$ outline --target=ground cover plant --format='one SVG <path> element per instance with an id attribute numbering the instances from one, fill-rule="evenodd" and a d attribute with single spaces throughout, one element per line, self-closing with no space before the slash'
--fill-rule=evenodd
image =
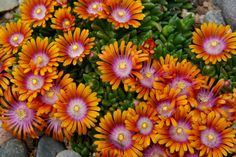
<path id="1" fill-rule="evenodd" d="M 56 140 L 69 142 L 73 149 L 83 156 L 122 157 L 130 156 L 134 157 L 141 156 L 147 157 L 158 156 L 206 156 L 210 157 L 231 156 L 236 152 L 236 132 L 235 128 L 236 116 L 236 67 L 236 33 L 231 30 L 230 26 L 219 25 L 212 23 L 205 23 L 199 28 L 193 28 L 194 21 L 191 15 L 181 16 L 182 9 L 192 11 L 192 4 L 187 0 L 61 0 L 24 0 L 20 6 L 20 14 L 15 15 L 15 19 L 0 28 L 0 105 L 0 113 L 4 128 L 19 139 L 36 138 L 43 134 L 51 136 Z"/>

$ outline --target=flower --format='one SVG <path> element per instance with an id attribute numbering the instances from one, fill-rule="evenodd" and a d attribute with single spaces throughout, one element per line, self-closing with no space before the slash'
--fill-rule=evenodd
<path id="1" fill-rule="evenodd" d="M 100 99 L 96 97 L 96 93 L 91 90 L 89 86 L 85 86 L 85 85 L 81 83 L 76 87 L 76 83 L 72 83 L 69 87 L 68 85 L 68 90 L 66 90 L 66 92 L 62 90 L 60 95 L 58 95 L 59 99 L 53 106 L 56 110 L 54 114 L 55 117 L 60 119 L 62 121 L 61 126 L 71 133 L 77 132 L 80 136 L 81 134 L 85 135 L 87 133 L 87 129 L 95 126 L 96 121 L 95 117 L 99 116 L 100 107 L 98 107 L 98 103 L 100 102 Z"/>
<path id="2" fill-rule="evenodd" d="M 20 139 L 25 139 L 28 137 L 34 138 L 38 138 L 37 130 L 42 131 L 42 130 L 45 125 L 45 124 L 44 120 L 36 115 L 34 110 L 28 108 L 26 104 L 28 102 L 24 101 L 20 101 L 19 99 L 19 95 L 18 93 L 11 90 L 11 88 L 8 88 L 4 93 L 4 99 L 2 96 L 0 99 L 1 104 L 0 109 L 1 116 L 0 118 L 2 121 L 2 127 L 13 134 L 15 136 Z"/>
<path id="3" fill-rule="evenodd" d="M 172 125 L 162 127 L 158 129 L 157 136 L 158 143 L 161 145 L 164 145 L 169 148 L 171 154 L 175 152 L 178 152 L 179 157 L 183 157 L 185 153 L 185 152 L 189 151 L 192 155 L 194 152 L 194 150 L 190 143 L 188 131 L 192 130 L 191 125 L 191 118 L 188 114 L 190 110 L 190 108 L 187 104 L 186 106 L 181 106 L 177 108 L 173 116 L 173 117 L 177 123 L 177 125 L 176 126 Z"/>
<path id="4" fill-rule="evenodd" d="M 3 90 L 6 90 L 10 84 L 10 80 L 12 77 L 13 76 L 9 74 L 8 71 L 12 69 L 9 68 L 16 63 L 16 61 L 15 57 L 12 56 L 12 54 L 0 54 L 0 88 L 1 86 L 0 91 L 0 96 L 4 95 L 3 94 Z"/>
<path id="5" fill-rule="evenodd" d="M 92 20 L 91 21 L 98 17 L 100 12 L 104 10 L 103 9 L 104 5 L 103 0 L 81 0 L 78 2 L 74 2 L 75 8 L 74 7 L 74 12 L 79 15 L 79 18 L 81 18 L 85 20 L 90 19 L 88 20 Z"/>
<path id="6" fill-rule="evenodd" d="M 35 39 L 31 39 L 31 40 L 26 43 L 28 44 L 23 45 L 22 50 L 19 54 L 19 62 L 18 60 L 19 65 L 24 71 L 24 73 L 29 73 L 27 72 L 31 71 L 36 75 L 40 74 L 40 75 L 44 76 L 46 72 L 50 72 L 50 74 L 53 70 L 53 68 L 58 66 L 59 56 L 59 52 L 58 54 L 59 49 L 56 47 L 55 42 L 50 42 L 49 44 L 49 40 L 47 37 L 43 39 L 39 37 L 37 37 L 35 41 Z"/>
<path id="7" fill-rule="evenodd" d="M 143 157 L 156 157 L 154 156 L 159 157 L 170 157 L 170 156 L 166 150 L 164 149 L 166 148 L 164 148 L 158 144 L 153 144 L 155 145 L 150 145 L 149 147 L 145 149 L 143 153 Z"/>
<path id="8" fill-rule="evenodd" d="M 33 25 L 33 27 L 42 26 L 42 27 L 46 27 L 46 21 L 53 16 L 50 14 L 54 11 L 54 7 L 56 3 L 55 1 L 51 0 L 24 0 L 20 6 L 20 10 L 22 19 L 23 22 L 32 23 Z"/>
<path id="9" fill-rule="evenodd" d="M 125 121 L 127 118 L 127 111 L 123 111 L 123 112 L 119 109 L 115 111 L 114 110 L 113 115 L 109 112 L 102 118 L 100 120 L 99 126 L 94 129 L 99 133 L 94 135 L 94 137 L 98 139 L 96 140 L 95 140 L 94 144 L 97 145 L 97 151 L 102 153 L 101 157 L 102 156 L 116 157 L 117 156 L 121 157 L 124 156 L 128 156 L 137 157 L 142 156 L 142 152 L 140 152 L 144 149 L 132 138 L 132 132 L 129 131 L 125 126 Z"/>
<path id="10" fill-rule="evenodd" d="M 15 84 L 13 90 L 18 92 L 19 94 L 19 100 L 21 101 L 25 101 L 27 98 L 29 103 L 30 102 L 40 94 L 42 94 L 42 95 L 53 86 L 53 80 L 57 78 L 57 71 L 54 69 L 52 73 L 45 73 L 45 75 L 44 76 L 38 75 L 34 75 L 32 72 L 24 73 L 22 68 L 18 67 L 14 68 L 12 73 L 13 75 L 13 79 L 11 79 L 11 82 Z"/>
<path id="11" fill-rule="evenodd" d="M 157 111 L 153 108 L 145 103 L 140 103 L 137 105 L 135 105 L 135 109 L 136 110 L 129 108 L 128 112 L 127 119 L 125 122 L 125 124 L 126 128 L 134 133 L 133 138 L 134 139 L 145 148 L 149 146 L 152 143 L 150 142 L 157 143 L 156 136 L 156 132 L 157 134 L 158 127 L 156 124 L 159 118 L 158 117 Z"/>
<path id="12" fill-rule="evenodd" d="M 147 104 L 150 105 L 152 105 L 157 111 L 159 115 L 160 120 L 158 123 L 159 127 L 161 128 L 165 125 L 169 126 L 171 125 L 176 126 L 177 124 L 176 120 L 173 117 L 174 112 L 176 108 L 180 106 L 184 106 L 188 104 L 187 98 L 186 95 L 182 95 L 182 96 L 179 95 L 180 91 L 180 89 L 177 89 L 171 88 L 168 86 L 167 86 L 161 91 L 157 91 L 151 92 L 150 97 L 148 100 Z"/>
<path id="13" fill-rule="evenodd" d="M 55 81 L 54 79 L 53 85 L 49 90 L 44 93 L 44 95 L 40 95 L 32 101 L 31 106 L 28 105 L 29 108 L 35 108 L 33 109 L 37 110 L 37 115 L 47 114 L 52 112 L 53 108 L 53 105 L 57 102 L 59 98 L 58 97 L 58 93 L 59 95 L 61 90 L 62 90 L 66 91 L 71 83 L 73 83 L 73 79 L 72 78 L 71 79 L 69 74 L 66 74 L 64 75 L 63 71 L 61 71 L 58 73 L 58 77 Z"/>
<path id="14" fill-rule="evenodd" d="M 189 46 L 192 50 L 192 52 L 197 54 L 196 58 L 202 58 L 205 62 L 207 64 L 211 63 L 214 64 L 218 61 L 219 63 L 221 60 L 225 61 L 229 58 L 231 58 L 231 54 L 236 54 L 235 47 L 236 41 L 236 34 L 232 32 L 229 25 L 225 26 L 221 25 L 218 25 L 214 23 L 205 23 L 201 25 L 201 29 L 197 28 L 195 32 L 193 34 L 192 41 L 193 39 L 193 44 Z"/>
<path id="15" fill-rule="evenodd" d="M 140 2 L 133 0 L 118 0 L 114 1 L 106 1 L 104 9 L 103 13 L 102 11 L 100 17 L 108 20 L 108 22 L 111 22 L 115 27 L 115 29 L 121 28 L 125 27 L 124 28 L 128 29 L 129 27 L 129 25 L 131 25 L 135 28 L 139 27 L 141 25 L 139 21 L 137 20 L 143 20 L 145 16 L 142 12 L 142 10 L 144 7 Z"/>
<path id="16" fill-rule="evenodd" d="M 65 32 L 70 30 L 74 30 L 75 21 L 75 17 L 71 14 L 71 8 L 69 7 L 67 8 L 60 8 L 54 12 L 56 13 L 54 15 L 55 17 L 50 21 L 52 21 L 51 28 L 59 30 L 63 30 Z"/>
<path id="17" fill-rule="evenodd" d="M 73 35 L 71 31 L 67 32 L 69 33 L 64 33 L 64 36 L 61 36 L 61 34 L 58 38 L 54 39 L 56 40 L 56 44 L 60 50 L 59 53 L 62 58 L 61 62 L 63 62 L 63 66 L 66 66 L 72 63 L 76 66 L 77 62 L 82 62 L 84 57 L 92 52 L 90 52 L 90 49 L 93 47 L 95 38 L 94 37 L 90 38 L 88 38 L 89 34 L 89 30 L 83 29 L 82 32 L 80 28 L 76 28 L 74 32 L 73 31 Z"/>
<path id="18" fill-rule="evenodd" d="M 234 141 L 236 132 L 231 126 L 231 123 L 224 118 L 220 116 L 221 115 L 213 111 L 206 115 L 204 114 L 201 115 L 201 121 L 198 122 L 200 123 L 193 123 L 192 126 L 193 129 L 190 131 L 189 140 L 191 141 L 191 145 L 196 149 L 200 151 L 199 154 L 201 156 L 207 155 L 208 157 L 223 156 L 227 156 L 228 153 L 232 153 L 234 145 L 235 145 Z"/>
<path id="19" fill-rule="evenodd" d="M 142 76 L 139 72 L 139 71 L 142 67 L 142 62 L 148 60 L 148 56 L 140 51 L 137 51 L 136 46 L 132 42 L 128 42 L 125 46 L 125 41 L 121 41 L 120 46 L 121 47 L 118 47 L 118 43 L 117 41 L 105 47 L 101 54 L 99 54 L 100 61 L 97 62 L 98 68 L 101 72 L 101 78 L 103 82 L 109 82 L 112 86 L 113 90 L 117 89 L 120 84 L 120 82 L 130 77 L 136 76 L 136 77 L 141 79 L 143 77 Z M 128 89 L 127 85 L 124 89 Z"/>
<path id="20" fill-rule="evenodd" d="M 1 44 L 0 52 L 5 54 L 6 53 L 13 53 L 13 54 L 17 53 L 19 49 L 27 40 L 31 38 L 32 30 L 29 25 L 19 20 L 16 22 L 12 22 L 8 23 L 7 22 L 5 27 L 1 27 L 0 32 L 1 30 L 0 46 Z"/>
<path id="21" fill-rule="evenodd" d="M 154 49 L 156 46 L 156 44 L 153 38 L 148 38 L 150 39 L 145 40 L 140 47 L 140 48 L 144 53 L 148 53 L 150 55 L 154 54 Z"/>

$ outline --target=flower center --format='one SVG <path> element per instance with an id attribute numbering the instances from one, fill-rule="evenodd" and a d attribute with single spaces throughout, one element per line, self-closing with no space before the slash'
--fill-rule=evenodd
<path id="1" fill-rule="evenodd" d="M 147 78 L 151 78 L 152 74 L 149 70 L 148 73 L 147 71 L 145 75 Z"/>
<path id="2" fill-rule="evenodd" d="M 47 96 L 50 98 L 52 98 L 55 92 L 53 91 L 49 91 L 48 93 L 47 91 Z"/>
<path id="3" fill-rule="evenodd" d="M 119 65 L 119 68 L 122 69 L 126 69 L 126 63 L 125 62 L 121 62 Z"/>
<path id="4" fill-rule="evenodd" d="M 184 131 L 182 127 L 177 127 L 176 132 L 178 135 L 183 133 L 183 131 Z"/>
<path id="5" fill-rule="evenodd" d="M 200 102 L 205 103 L 209 101 L 208 97 L 203 95 L 204 96 L 199 96 L 199 98 Z"/>
<path id="6" fill-rule="evenodd" d="M 163 105 L 162 110 L 164 112 L 168 111 L 168 106 L 167 105 Z"/>
<path id="7" fill-rule="evenodd" d="M 34 79 L 31 80 L 31 82 L 33 85 L 37 85 L 38 84 L 38 80 L 34 78 Z"/>
<path id="8" fill-rule="evenodd" d="M 215 47 L 219 45 L 219 42 L 217 41 L 212 41 L 211 44 L 212 47 Z"/>
<path id="9" fill-rule="evenodd" d="M 208 141 L 210 142 L 214 140 L 215 138 L 212 134 L 208 134 L 207 137 Z"/>
<path id="10" fill-rule="evenodd" d="M 74 113 L 75 112 L 79 112 L 80 108 L 79 105 L 75 105 L 73 108 Z"/>
<path id="11" fill-rule="evenodd" d="M 182 89 L 186 88 L 186 84 L 182 81 L 180 81 L 177 83 L 177 87 L 181 89 Z"/>
<path id="12" fill-rule="evenodd" d="M 13 37 L 12 40 L 13 42 L 17 42 L 19 40 L 19 36 L 17 35 Z"/>
<path id="13" fill-rule="evenodd" d="M 145 44 L 144 47 L 144 48 L 148 48 L 146 49 L 150 48 L 150 45 L 149 44 Z"/>
<path id="14" fill-rule="evenodd" d="M 41 14 L 42 13 L 42 9 L 41 8 L 37 8 L 39 9 L 36 9 L 35 13 L 37 14 Z"/>
<path id="15" fill-rule="evenodd" d="M 201 142 L 207 146 L 207 147 L 214 148 L 218 147 L 222 141 L 221 135 L 213 129 L 205 129 L 207 130 L 203 130 L 200 135 Z"/>
<path id="16" fill-rule="evenodd" d="M 70 22 L 67 18 L 65 21 L 64 19 L 64 25 L 68 27 L 69 25 L 70 27 Z"/>
<path id="17" fill-rule="evenodd" d="M 149 127 L 148 126 L 147 122 L 143 122 L 141 126 L 144 130 L 145 129 Z"/>
<path id="18" fill-rule="evenodd" d="M 22 120 L 26 118 L 27 114 L 25 109 L 21 108 L 19 109 L 17 109 L 16 112 L 17 115 L 20 120 Z"/>
<path id="19" fill-rule="evenodd" d="M 41 64 L 43 62 L 43 58 L 41 56 L 37 56 L 36 59 L 36 64 Z"/>
<path id="20" fill-rule="evenodd" d="M 117 12 L 118 16 L 122 17 L 125 16 L 125 12 L 123 11 L 119 11 Z"/>
<path id="21" fill-rule="evenodd" d="M 92 7 L 94 9 L 98 9 L 98 4 L 93 4 Z"/>
<path id="22" fill-rule="evenodd" d="M 119 133 L 117 139 L 119 142 L 123 142 L 125 138 L 124 134 L 123 133 Z"/>

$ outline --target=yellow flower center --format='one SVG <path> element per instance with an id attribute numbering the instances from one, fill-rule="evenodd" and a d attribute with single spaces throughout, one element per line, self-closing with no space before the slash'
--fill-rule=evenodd
<path id="1" fill-rule="evenodd" d="M 32 83 L 33 85 L 37 85 L 38 84 L 38 80 L 36 79 L 32 79 Z"/>
<path id="2" fill-rule="evenodd" d="M 36 64 L 39 64 L 43 62 L 43 58 L 39 56 L 36 58 Z"/>
<path id="3" fill-rule="evenodd" d="M 209 101 L 207 96 L 200 96 L 199 98 L 200 102 L 201 102 L 205 103 Z"/>
<path id="4" fill-rule="evenodd" d="M 141 127 L 143 128 L 141 129 L 146 129 L 148 126 L 147 122 L 143 122 Z"/>
<path id="5" fill-rule="evenodd" d="M 14 36 L 12 39 L 13 42 L 17 42 L 19 38 L 18 36 Z"/>
<path id="6" fill-rule="evenodd" d="M 209 142 L 210 141 L 213 141 L 214 140 L 214 136 L 212 134 L 208 134 L 207 138 Z"/>
<path id="7" fill-rule="evenodd" d="M 151 78 L 152 74 L 152 73 L 148 71 L 148 73 L 147 71 L 145 75 L 147 78 Z"/>
<path id="8" fill-rule="evenodd" d="M 121 62 L 119 65 L 120 70 L 121 69 L 125 69 L 126 67 L 126 63 L 125 62 Z"/>
<path id="9" fill-rule="evenodd" d="M 118 14 L 118 16 L 123 17 L 125 14 L 125 12 L 123 11 L 119 11 Z"/>
<path id="10" fill-rule="evenodd" d="M 79 47 L 78 45 L 73 45 L 72 49 L 73 51 L 77 51 Z"/>
<path id="11" fill-rule="evenodd" d="M 93 9 L 97 9 L 98 7 L 98 5 L 97 4 L 93 4 L 92 7 Z"/>
<path id="12" fill-rule="evenodd" d="M 177 83 L 177 87 L 181 89 L 182 89 L 186 88 L 186 84 L 184 82 L 180 81 Z"/>
<path id="13" fill-rule="evenodd" d="M 17 115 L 20 120 L 23 120 L 27 115 L 25 109 L 17 109 L 16 112 Z"/>
<path id="14" fill-rule="evenodd" d="M 39 9 L 36 9 L 36 14 L 41 14 L 42 13 L 42 9 L 41 8 L 37 8 Z"/>
<path id="15" fill-rule="evenodd" d="M 73 108 L 74 113 L 75 112 L 78 112 L 80 108 L 78 105 L 75 105 Z"/>
<path id="16" fill-rule="evenodd" d="M 122 142 L 124 139 L 125 138 L 123 133 L 119 133 L 118 136 L 118 138 L 117 138 L 119 142 Z"/>
<path id="17" fill-rule="evenodd" d="M 176 133 L 178 134 L 182 134 L 183 132 L 183 128 L 179 127 L 176 129 Z"/>
<path id="18" fill-rule="evenodd" d="M 212 47 L 216 47 L 219 43 L 218 41 L 212 41 L 211 44 Z"/>
<path id="19" fill-rule="evenodd" d="M 66 26 L 70 26 L 70 22 L 67 18 L 64 22 L 65 27 Z"/>
<path id="20" fill-rule="evenodd" d="M 49 98 L 53 97 L 54 93 L 54 91 L 49 91 L 48 93 L 47 91 L 47 95 Z"/>
<path id="21" fill-rule="evenodd" d="M 162 111 L 166 112 L 168 109 L 168 107 L 167 106 L 163 106 L 162 109 Z"/>
<path id="22" fill-rule="evenodd" d="M 150 48 L 150 45 L 149 44 L 145 44 L 144 47 L 144 48 L 148 48 L 146 49 Z"/>

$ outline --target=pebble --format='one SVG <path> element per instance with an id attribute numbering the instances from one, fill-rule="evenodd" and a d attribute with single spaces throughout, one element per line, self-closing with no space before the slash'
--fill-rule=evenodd
<path id="1" fill-rule="evenodd" d="M 223 15 L 225 20 L 226 20 L 226 23 L 231 25 L 234 30 L 236 27 L 236 1 L 234 0 L 221 0 L 218 5 L 222 10 Z"/>
<path id="2" fill-rule="evenodd" d="M 81 155 L 71 150 L 65 150 L 63 151 L 59 153 L 58 153 L 56 157 L 81 157 Z"/>
<path id="3" fill-rule="evenodd" d="M 4 12 L 12 9 L 18 6 L 19 4 L 17 0 L 0 0 L 0 12 Z"/>
<path id="4" fill-rule="evenodd" d="M 28 153 L 25 143 L 17 139 L 12 139 L 10 140 L 5 143 L 0 148 L 0 157 L 26 157 L 28 156 L 27 151 Z"/>
<path id="5" fill-rule="evenodd" d="M 2 126 L 2 122 L 0 120 L 0 146 L 4 143 L 11 139 L 13 137 L 11 133 L 8 132 L 1 127 Z"/>
<path id="6" fill-rule="evenodd" d="M 222 15 L 221 10 L 211 10 L 207 12 L 203 20 L 205 22 L 213 22 L 218 24 L 222 24 L 225 25 L 225 22 Z"/>

